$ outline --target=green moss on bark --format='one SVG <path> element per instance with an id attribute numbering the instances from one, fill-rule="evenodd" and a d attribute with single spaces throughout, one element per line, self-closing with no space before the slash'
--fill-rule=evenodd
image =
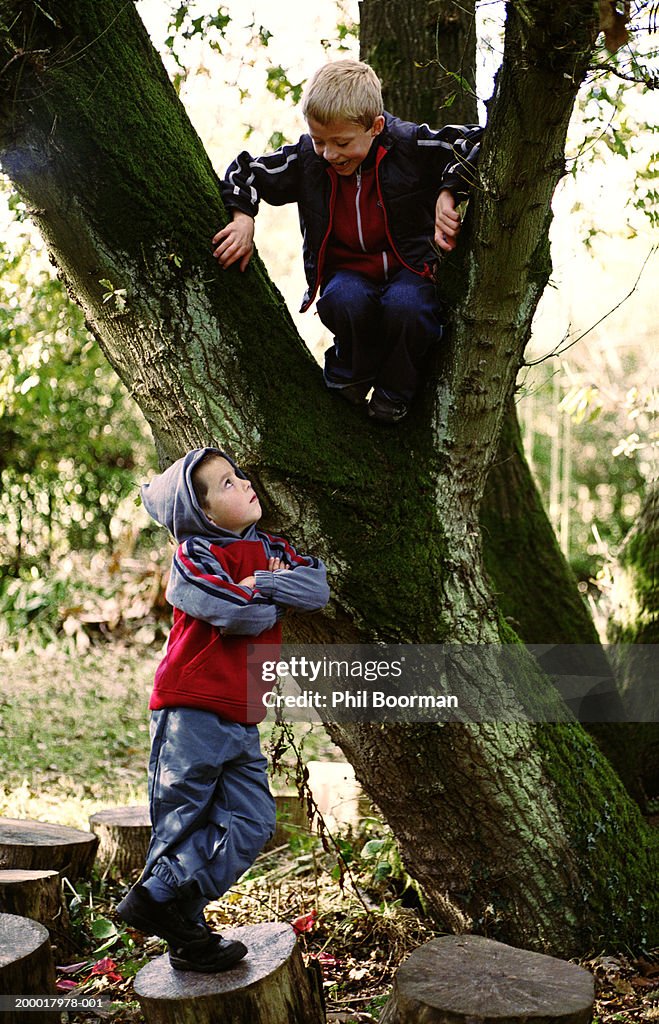
<path id="1" fill-rule="evenodd" d="M 598 638 L 588 611 L 578 592 L 575 579 L 559 548 L 524 455 L 517 419 L 512 404 L 505 418 L 496 463 L 490 472 L 480 511 L 485 566 L 492 582 L 501 612 L 515 632 L 528 643 L 598 644 Z"/>
<path id="2" fill-rule="evenodd" d="M 573 904 L 580 918 L 581 949 L 618 949 L 626 945 L 636 949 L 656 945 L 659 940 L 659 833 L 644 822 L 636 805 L 630 802 L 622 784 L 607 761 L 602 759 L 594 743 L 578 725 L 560 725 L 537 726 L 538 743 L 543 753 L 546 774 L 559 790 L 563 826 L 577 857 L 578 876 L 574 879 Z M 600 930 L 594 930 L 592 922 L 598 922 Z"/>

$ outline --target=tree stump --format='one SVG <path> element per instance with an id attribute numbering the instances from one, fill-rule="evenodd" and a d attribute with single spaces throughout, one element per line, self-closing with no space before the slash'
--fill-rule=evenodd
<path id="1" fill-rule="evenodd" d="M 99 837 L 97 861 L 103 873 L 103 877 L 126 878 L 143 869 L 151 836 L 151 824 L 148 806 L 132 806 L 103 810 L 92 814 L 89 819 L 90 830 Z"/>
<path id="2" fill-rule="evenodd" d="M 98 843 L 97 837 L 92 833 L 68 827 L 31 820 L 0 818 L 0 869 L 55 870 L 71 881 L 90 876 Z"/>
<path id="3" fill-rule="evenodd" d="M 68 951 L 70 945 L 68 912 L 62 897 L 60 876 L 56 870 L 41 871 L 18 869 L 2 869 L 0 873 L 0 912 L 32 919 L 44 925 L 49 931 L 52 940 L 57 946 L 60 952 Z"/>
<path id="4" fill-rule="evenodd" d="M 55 974 L 47 929 L 37 922 L 16 915 L 0 914 L 0 995 L 36 996 L 56 994 Z M 2 1015 L 3 1024 L 24 1024 L 27 1019 L 33 1024 L 60 1021 L 60 1011 L 31 1010 L 27 1016 L 23 1009 L 6 1009 Z"/>
<path id="5" fill-rule="evenodd" d="M 142 968 L 135 977 L 134 988 L 147 1024 L 279 1024 L 324 1024 L 325 1020 L 322 992 L 318 974 L 304 966 L 293 929 L 285 923 L 274 923 L 225 930 L 224 937 L 241 939 L 249 950 L 246 958 L 229 971 L 216 974 L 199 974 L 171 969 L 168 956 L 162 956 Z"/>
<path id="6" fill-rule="evenodd" d="M 304 801 L 300 799 L 297 790 L 292 789 L 274 794 L 276 809 L 276 826 L 274 836 L 264 845 L 264 852 L 268 851 L 288 843 L 292 835 L 310 834 L 310 824 L 308 820 Z"/>
<path id="7" fill-rule="evenodd" d="M 540 1024 L 588 1024 L 592 1018 L 594 995 L 594 980 L 586 970 L 560 959 L 511 947 L 479 936 L 459 935 L 432 940 L 414 951 L 397 971 L 392 995 L 380 1019 L 380 1024 L 480 1024 L 523 1024 L 531 1020 Z"/>
<path id="8" fill-rule="evenodd" d="M 353 766 L 346 762 L 330 762 L 310 761 L 307 765 L 309 786 L 319 811 L 330 828 L 345 825 L 357 826 L 361 820 L 371 812 L 370 803 L 365 796 L 360 784 L 356 779 Z"/>

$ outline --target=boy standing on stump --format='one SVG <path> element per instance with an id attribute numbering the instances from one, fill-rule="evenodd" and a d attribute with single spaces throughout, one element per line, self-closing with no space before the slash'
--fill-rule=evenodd
<path id="1" fill-rule="evenodd" d="M 314 557 L 298 554 L 286 540 L 256 530 L 262 508 L 250 483 L 227 455 L 215 448 L 193 449 L 141 489 L 144 505 L 156 522 L 167 527 L 177 542 L 166 596 L 174 608 L 174 620 L 164 657 L 157 670 L 150 706 L 152 747 L 149 768 L 149 800 L 153 833 L 142 878 L 118 905 L 118 914 L 131 926 L 166 939 L 173 968 L 211 973 L 228 969 L 248 953 L 243 943 L 227 940 L 209 928 L 203 913 L 206 904 L 222 895 L 249 868 L 275 828 L 275 804 L 270 792 L 256 724 L 266 716 L 261 698 L 268 685 L 255 692 L 247 683 L 247 644 L 280 644 L 280 620 L 288 606 L 310 611 L 324 607 L 329 597 L 324 564 Z"/>
<path id="2" fill-rule="evenodd" d="M 449 125 L 437 131 L 398 119 L 384 111 L 380 82 L 371 67 L 356 60 L 339 60 L 321 67 L 310 80 L 302 104 L 308 130 L 295 145 L 285 145 L 275 153 L 256 158 L 243 151 L 229 167 L 222 185 L 222 198 L 233 220 L 213 237 L 214 254 L 224 269 L 237 262 L 243 272 L 253 253 L 254 221 L 261 199 L 273 205 L 298 203 L 303 241 L 303 255 L 308 287 L 301 310 L 308 309 L 318 292 L 317 309 L 321 320 L 334 335 L 334 345 L 325 352 L 324 380 L 328 388 L 351 403 L 363 407 L 372 388 L 367 414 L 389 424 L 404 418 L 418 386 L 427 349 L 441 339 L 443 323 L 433 279 L 440 250 L 452 251 L 461 227 L 456 205 L 466 198 L 474 179 L 482 127 Z"/>

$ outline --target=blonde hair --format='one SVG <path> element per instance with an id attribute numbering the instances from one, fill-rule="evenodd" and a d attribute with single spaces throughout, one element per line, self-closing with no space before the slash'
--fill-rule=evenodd
<path id="1" fill-rule="evenodd" d="M 302 111 L 306 120 L 310 116 L 321 124 L 326 125 L 343 120 L 362 125 L 366 129 L 371 127 L 375 118 L 383 113 L 383 101 L 380 81 L 372 68 L 363 62 L 352 59 L 342 59 L 325 64 L 315 72 L 307 84 L 302 103 Z"/>

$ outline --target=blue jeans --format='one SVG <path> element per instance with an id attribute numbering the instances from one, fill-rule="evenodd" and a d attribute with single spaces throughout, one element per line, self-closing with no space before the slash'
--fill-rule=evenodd
<path id="1" fill-rule="evenodd" d="M 166 708 L 152 713 L 151 724 L 152 747 L 149 768 L 149 795 L 152 835 L 142 879 L 154 874 L 176 889 L 185 914 L 191 919 L 202 918 L 204 905 L 227 891 L 251 865 L 275 829 L 275 804 L 268 785 L 266 759 L 261 753 L 257 726 L 240 724 L 222 719 L 212 712 L 191 708 Z"/>
<path id="2" fill-rule="evenodd" d="M 396 273 L 389 282 L 378 284 L 353 271 L 337 271 L 324 285 L 316 305 L 321 321 L 334 334 L 334 346 L 325 353 L 325 380 L 330 388 L 355 383 L 371 384 L 393 396 L 409 400 L 417 390 L 424 357 L 430 346 L 441 338 L 443 322 L 433 281 L 404 268 Z"/>

